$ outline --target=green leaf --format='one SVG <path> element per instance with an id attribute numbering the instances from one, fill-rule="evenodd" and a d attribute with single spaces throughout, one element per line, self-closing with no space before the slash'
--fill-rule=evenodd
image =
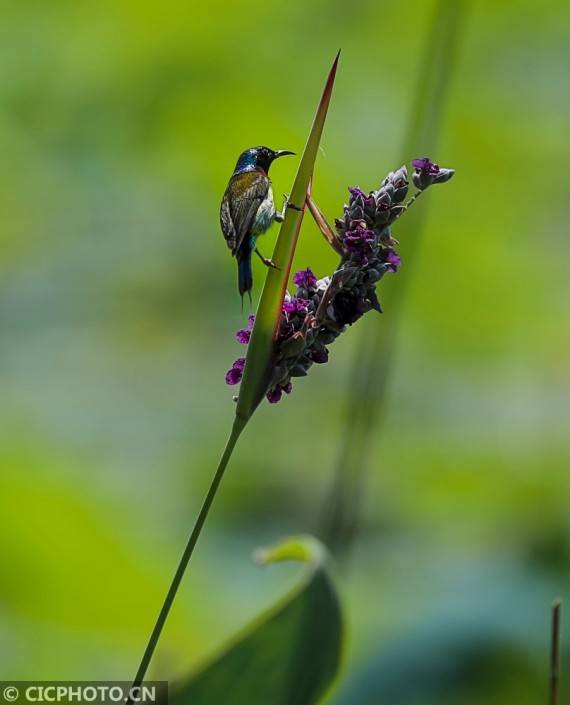
<path id="1" fill-rule="evenodd" d="M 340 606 L 334 586 L 326 568 L 327 558 L 323 546 L 312 537 L 294 537 L 256 555 L 260 563 L 294 560 L 307 563 L 307 569 L 301 584 L 279 603 L 244 630 L 225 651 L 180 687 L 174 688 L 170 698 L 171 705 L 278 705 L 308 705 L 316 703 L 331 683 L 339 667 L 342 631 Z"/>
<path id="2" fill-rule="evenodd" d="M 277 239 L 272 259 L 279 269 L 269 268 L 256 315 L 256 319 L 247 353 L 245 369 L 236 410 L 236 415 L 247 421 L 266 393 L 269 379 L 276 335 L 283 301 L 305 208 L 305 201 L 309 186 L 332 93 L 340 51 L 334 61 L 328 76 L 325 86 L 299 166 L 290 196 L 290 204 L 300 209 L 288 208 Z"/>
<path id="3" fill-rule="evenodd" d="M 267 390 L 276 334 L 286 287 L 305 207 L 305 202 L 332 92 L 340 51 L 329 73 L 292 189 L 289 202 L 298 208 L 288 208 L 274 249 L 273 260 L 279 268 L 269 270 L 260 301 L 246 359 L 246 364 L 232 430 L 172 581 L 150 637 L 133 683 L 133 687 L 138 687 L 144 679 L 185 572 L 238 439 L 252 414 Z"/>

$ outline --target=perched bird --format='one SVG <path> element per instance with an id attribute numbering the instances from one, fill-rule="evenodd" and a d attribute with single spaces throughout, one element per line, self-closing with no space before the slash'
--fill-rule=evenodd
<path id="1" fill-rule="evenodd" d="M 274 221 L 282 222 L 288 205 L 286 198 L 282 213 L 277 212 L 275 208 L 272 188 L 268 173 L 271 164 L 277 158 L 295 153 L 287 150 L 275 150 L 262 146 L 249 148 L 240 155 L 223 197 L 220 210 L 220 224 L 225 239 L 238 263 L 238 284 L 240 295 L 250 294 L 253 284 L 251 262 L 252 252 L 256 253 L 266 266 L 275 266 L 273 262 L 262 255 L 256 245 L 257 237 L 267 231 Z"/>

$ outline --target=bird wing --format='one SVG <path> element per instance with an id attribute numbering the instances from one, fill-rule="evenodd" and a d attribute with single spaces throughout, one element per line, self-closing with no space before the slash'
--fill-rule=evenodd
<path id="1" fill-rule="evenodd" d="M 220 213 L 220 221 L 222 230 L 228 246 L 232 250 L 232 254 L 235 255 L 247 234 L 251 232 L 256 214 L 261 204 L 268 194 L 270 179 L 263 173 L 256 170 L 235 175 L 231 178 L 223 198 Z"/>

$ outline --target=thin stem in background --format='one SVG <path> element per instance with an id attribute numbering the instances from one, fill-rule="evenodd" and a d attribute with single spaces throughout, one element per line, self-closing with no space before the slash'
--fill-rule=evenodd
<path id="1" fill-rule="evenodd" d="M 408 214 L 398 231 L 405 267 L 397 276 L 403 278 L 393 290 L 386 287 L 383 296 L 386 313 L 384 319 L 370 332 L 364 331 L 355 349 L 349 380 L 349 389 L 342 434 L 334 478 L 321 515 L 319 533 L 332 551 L 340 555 L 348 553 L 359 524 L 360 502 L 366 478 L 372 442 L 378 435 L 384 411 L 387 387 L 395 346 L 399 315 L 421 229 L 425 218 L 425 208 L 419 208 Z M 416 95 L 402 149 L 404 161 L 433 152 L 436 146 L 456 59 L 463 23 L 466 0 L 439 0 L 431 29 L 426 38 L 426 42 L 418 73 Z"/>
<path id="2" fill-rule="evenodd" d="M 246 424 L 240 417 L 236 417 L 232 430 L 217 468 L 185 548 L 148 642 L 132 685 L 133 689 L 139 688 L 143 682 L 167 618 L 188 565 L 217 492 L 227 466 L 238 439 Z"/>
<path id="3" fill-rule="evenodd" d="M 560 654 L 561 632 L 561 599 L 556 599 L 552 607 L 551 628 L 550 676 L 550 688 L 549 693 L 550 697 L 549 701 L 550 705 L 558 705 L 559 676 L 560 672 Z"/>

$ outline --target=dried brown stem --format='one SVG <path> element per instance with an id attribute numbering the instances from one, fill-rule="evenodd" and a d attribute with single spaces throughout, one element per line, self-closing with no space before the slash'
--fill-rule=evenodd
<path id="1" fill-rule="evenodd" d="M 326 218 L 315 202 L 310 194 L 308 194 L 306 200 L 306 204 L 312 216 L 324 237 L 331 247 L 341 256 L 345 255 L 341 242 L 328 222 Z"/>

